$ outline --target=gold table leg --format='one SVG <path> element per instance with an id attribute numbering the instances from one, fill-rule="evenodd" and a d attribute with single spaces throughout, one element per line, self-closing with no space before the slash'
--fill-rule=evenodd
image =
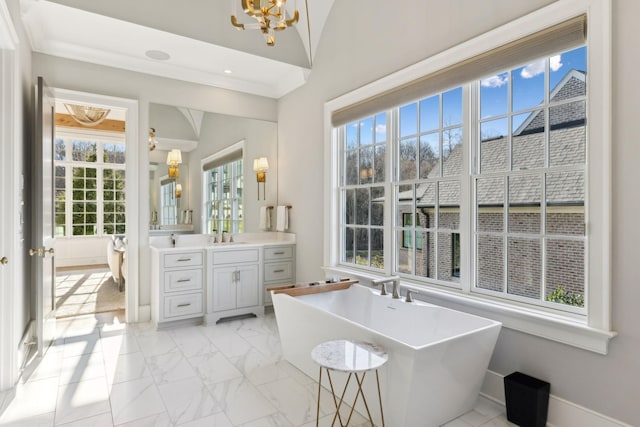
<path id="1" fill-rule="evenodd" d="M 363 372 L 361 379 L 356 372 L 355 376 L 358 387 L 355 396 L 346 424 L 343 424 L 340 412 L 340 408 L 343 402 L 351 378 L 354 373 L 349 373 L 348 377 L 340 397 L 339 401 L 336 401 L 336 396 L 329 370 L 327 368 L 327 374 L 329 381 L 333 400 L 336 411 L 332 420 L 331 425 L 333 427 L 337 418 L 341 427 L 348 426 L 355 408 L 359 396 L 361 396 L 371 425 L 375 426 L 372 417 L 362 386 L 367 372 Z M 381 417 L 382 427 L 385 427 L 384 415 L 383 411 L 378 371 L 376 368 L 376 380 Z M 322 367 L 320 367 L 319 376 L 317 411 L 316 422 L 316 427 L 319 427 L 319 414 L 322 371 Z"/>
<path id="2" fill-rule="evenodd" d="M 318 389 L 317 406 L 316 427 L 319 427 L 319 419 L 320 399 L 321 388 L 322 372 L 322 366 L 320 366 L 319 371 Z"/>
<path id="3" fill-rule="evenodd" d="M 381 396 L 380 384 L 379 379 L 378 371 L 377 369 L 375 370 L 376 374 L 376 378 L 378 395 L 379 399 L 380 411 L 381 415 L 382 427 L 385 427 L 384 417 Z"/>

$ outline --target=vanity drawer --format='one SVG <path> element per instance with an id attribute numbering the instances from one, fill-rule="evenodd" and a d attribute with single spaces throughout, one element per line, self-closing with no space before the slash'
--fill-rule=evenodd
<path id="1" fill-rule="evenodd" d="M 202 269 L 192 269 L 190 270 L 183 270 L 165 271 L 164 276 L 164 291 L 167 292 L 185 291 L 192 290 L 201 290 L 203 287 L 202 275 L 203 277 Z"/>
<path id="2" fill-rule="evenodd" d="M 266 247 L 264 250 L 264 255 L 265 261 L 270 260 L 275 260 L 289 258 L 293 258 L 293 247 L 290 246 L 286 247 Z"/>
<path id="3" fill-rule="evenodd" d="M 164 267 L 167 268 L 184 267 L 199 266 L 203 266 L 203 253 L 200 251 L 198 252 L 169 253 L 164 255 Z"/>
<path id="4" fill-rule="evenodd" d="M 264 281 L 281 281 L 292 280 L 293 265 L 292 261 L 284 261 L 286 262 L 266 263 L 264 265 Z"/>
<path id="5" fill-rule="evenodd" d="M 197 293 L 187 294 L 182 295 L 168 296 L 164 298 L 164 317 L 168 319 L 176 317 L 203 315 L 203 296 L 201 292 Z"/>
<path id="6" fill-rule="evenodd" d="M 248 262 L 258 262 L 259 258 L 259 251 L 256 247 L 256 249 L 236 250 L 232 250 L 214 251 L 212 255 L 213 259 L 213 264 L 245 263 Z"/>

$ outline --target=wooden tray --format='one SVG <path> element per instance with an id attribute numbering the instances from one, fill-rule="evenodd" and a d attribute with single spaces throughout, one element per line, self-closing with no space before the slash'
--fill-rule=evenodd
<path id="1" fill-rule="evenodd" d="M 266 291 L 271 291 L 275 294 L 280 293 L 285 293 L 291 296 L 295 296 L 325 292 L 339 290 L 343 290 L 348 288 L 353 284 L 358 282 L 358 280 L 346 278 L 348 279 L 342 279 L 338 282 L 329 282 L 323 281 L 317 282 L 303 283 L 284 285 L 276 285 L 267 287 Z"/>

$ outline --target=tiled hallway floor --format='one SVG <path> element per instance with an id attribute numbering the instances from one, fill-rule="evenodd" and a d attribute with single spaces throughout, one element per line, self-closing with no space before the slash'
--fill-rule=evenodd
<path id="1" fill-rule="evenodd" d="M 270 314 L 262 318 L 235 321 L 213 326 L 195 326 L 159 331 L 154 330 L 151 324 L 121 324 L 115 319 L 100 322 L 109 316 L 89 316 L 72 318 L 59 322 L 61 337 L 38 364 L 26 370 L 19 385 L 13 390 L 0 393 L 0 426 L 86 426 L 95 427 L 128 426 L 205 426 L 228 427 L 315 426 L 316 398 L 317 383 L 283 360 L 274 315 Z M 502 407 L 481 397 L 474 410 L 449 423 L 445 427 L 494 426 L 509 426 Z M 326 426 L 331 423 L 329 394 L 323 400 L 321 425 Z M 361 416 L 354 425 L 369 425 Z"/>

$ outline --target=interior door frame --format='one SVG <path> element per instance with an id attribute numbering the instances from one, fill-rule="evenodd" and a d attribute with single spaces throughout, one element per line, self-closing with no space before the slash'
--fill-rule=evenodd
<path id="1" fill-rule="evenodd" d="M 139 141 L 138 129 L 139 111 L 139 104 L 138 100 L 96 94 L 53 87 L 52 91 L 55 99 L 90 105 L 98 105 L 126 109 L 125 142 L 126 146 L 125 163 L 125 190 L 127 253 L 127 279 L 125 290 L 126 322 L 137 322 L 139 318 L 139 270 L 140 226 L 148 226 L 146 219 L 141 221 L 139 213 L 139 195 L 140 191 L 138 167 L 141 147 L 147 148 L 147 140 Z"/>
<path id="2" fill-rule="evenodd" d="M 21 185 L 20 174 L 21 155 L 18 148 L 22 117 L 20 106 L 20 79 L 18 55 L 17 51 L 19 40 L 5 2 L 0 2 L 0 169 L 0 194 L 5 202 L 0 209 L 0 234 L 4 237 L 0 252 L 0 257 L 6 256 L 9 262 L 5 265 L 1 265 L 0 282 L 0 391 L 14 386 L 18 378 L 19 358 L 18 341 L 20 337 L 18 330 L 22 328 L 18 320 L 19 313 L 16 286 L 25 286 L 23 273 L 24 257 L 20 255 L 19 247 L 20 243 L 19 233 L 23 231 L 19 214 Z"/>

